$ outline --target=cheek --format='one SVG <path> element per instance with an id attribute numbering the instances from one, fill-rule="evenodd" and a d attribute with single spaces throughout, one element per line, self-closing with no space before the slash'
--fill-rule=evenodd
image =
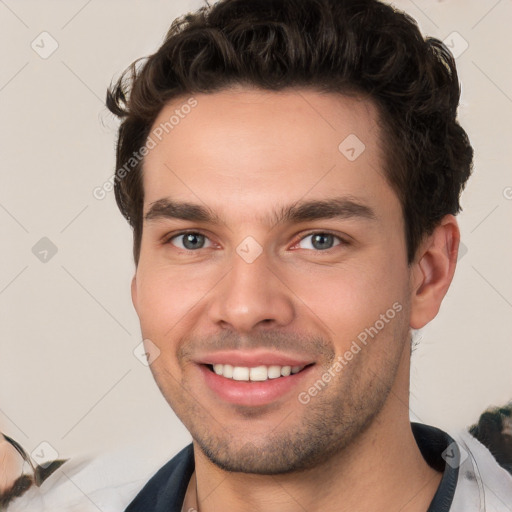
<path id="1" fill-rule="evenodd" d="M 342 351 L 361 333 L 378 323 L 377 328 L 382 326 L 381 314 L 386 316 L 385 320 L 393 320 L 385 323 L 385 331 L 391 334 L 398 317 L 406 312 L 408 275 L 406 264 L 398 264 L 395 259 L 381 253 L 378 257 L 367 259 L 336 268 L 330 267 L 319 267 L 314 271 L 302 274 L 299 280 L 296 275 L 291 282 L 295 283 L 293 289 L 297 296 L 301 298 L 309 311 L 308 316 L 319 318 L 324 330 L 328 329 L 327 334 L 335 340 L 340 340 L 336 351 Z"/>
<path id="2" fill-rule="evenodd" d="M 186 269 L 151 263 L 146 260 L 139 263 L 136 280 L 137 284 L 137 309 L 144 337 L 159 339 L 166 335 L 172 336 L 172 332 L 180 332 L 186 329 L 194 316 L 194 312 L 200 308 L 202 300 L 216 283 L 208 269 L 197 270 L 190 267 Z"/>

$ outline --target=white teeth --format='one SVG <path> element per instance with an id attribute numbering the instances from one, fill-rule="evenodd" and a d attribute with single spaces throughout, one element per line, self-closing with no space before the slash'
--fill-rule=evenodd
<path id="1" fill-rule="evenodd" d="M 269 379 L 275 379 L 281 377 L 286 377 L 299 372 L 305 367 L 303 366 L 282 366 L 276 365 L 266 366 L 262 365 L 255 367 L 240 367 L 227 364 L 214 364 L 213 369 L 216 374 L 227 378 L 239 381 L 265 381 Z"/>
<path id="2" fill-rule="evenodd" d="M 289 376 L 291 373 L 291 366 L 283 366 L 281 369 L 281 375 L 284 376 Z"/>
<path id="3" fill-rule="evenodd" d="M 229 378 L 233 378 L 233 366 L 228 364 L 224 364 L 226 365 L 220 365 L 223 366 L 223 370 L 221 374 L 222 375 L 225 377 Z"/>
<path id="4" fill-rule="evenodd" d="M 259 367 L 254 367 L 250 369 L 250 380 L 253 381 L 262 381 L 267 380 L 268 375 L 266 366 L 257 366 Z"/>
<path id="5" fill-rule="evenodd" d="M 234 367 L 233 370 L 233 374 L 232 378 L 233 380 L 242 381 L 248 381 L 249 379 L 249 368 L 245 367 Z"/>
<path id="6" fill-rule="evenodd" d="M 279 366 L 269 366 L 267 372 L 268 370 L 268 377 L 269 379 L 273 379 L 277 378 L 281 376 L 281 367 Z"/>

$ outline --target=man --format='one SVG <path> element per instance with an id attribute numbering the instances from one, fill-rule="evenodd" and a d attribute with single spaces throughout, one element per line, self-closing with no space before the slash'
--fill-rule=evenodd
<path id="1" fill-rule="evenodd" d="M 454 61 L 446 46 L 434 39 L 424 40 L 412 19 L 375 0 L 223 0 L 175 22 L 161 48 L 141 66 L 134 65 L 109 91 L 106 104 L 121 119 L 114 184 L 117 203 L 134 230 L 135 273 L 131 291 L 152 373 L 164 397 L 192 435 L 194 441 L 153 476 L 126 511 L 377 511 L 511 510 L 512 479 L 472 436 L 456 440 L 435 427 L 409 422 L 410 333 L 434 319 L 454 275 L 459 243 L 459 196 L 471 171 L 473 151 L 456 117 L 460 91 Z"/>

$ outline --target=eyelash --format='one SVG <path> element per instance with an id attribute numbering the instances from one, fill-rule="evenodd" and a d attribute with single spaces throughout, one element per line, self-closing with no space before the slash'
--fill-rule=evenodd
<path id="1" fill-rule="evenodd" d="M 319 234 L 324 235 L 330 235 L 337 239 L 338 239 L 339 243 L 328 249 L 323 250 L 305 249 L 318 253 L 328 253 L 334 249 L 339 246 L 345 246 L 350 245 L 348 241 L 337 234 L 327 230 L 315 230 L 307 233 L 293 243 L 293 247 L 310 236 Z M 194 234 L 203 236 L 209 240 L 208 236 L 200 231 L 189 230 L 187 231 L 181 231 L 172 235 L 168 237 L 164 240 L 164 245 L 171 244 L 172 240 L 173 240 L 181 236 L 184 236 L 188 234 Z M 194 250 L 184 249 L 176 247 L 179 251 L 189 253 L 197 252 L 201 249 Z"/>

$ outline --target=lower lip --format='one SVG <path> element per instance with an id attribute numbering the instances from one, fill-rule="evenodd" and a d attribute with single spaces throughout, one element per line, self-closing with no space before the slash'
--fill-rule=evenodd
<path id="1" fill-rule="evenodd" d="M 281 377 L 264 381 L 238 381 L 218 375 L 212 371 L 205 365 L 201 364 L 199 366 L 208 387 L 219 397 L 226 402 L 239 405 L 254 406 L 265 405 L 275 401 L 289 393 L 301 383 L 314 366 L 312 365 L 307 367 L 300 372 L 286 377 Z"/>

